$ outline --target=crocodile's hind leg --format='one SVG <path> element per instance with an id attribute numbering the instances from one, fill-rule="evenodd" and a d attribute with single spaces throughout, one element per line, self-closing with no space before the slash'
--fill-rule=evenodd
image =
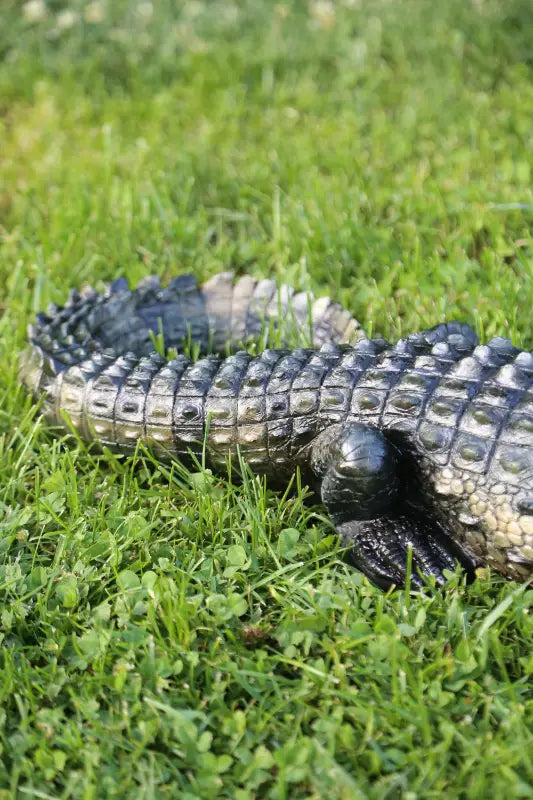
<path id="1" fill-rule="evenodd" d="M 444 583 L 443 570 L 454 570 L 460 556 L 437 523 L 406 510 L 403 500 L 404 488 L 400 476 L 401 454 L 382 432 L 358 423 L 350 423 L 343 426 L 335 426 L 320 435 L 312 448 L 312 465 L 315 475 L 319 477 L 321 498 L 345 546 L 349 548 L 349 559 L 375 583 L 383 587 L 404 584 L 409 547 L 412 552 L 412 582 L 418 586 L 423 582 L 419 574 L 434 576 L 439 584 Z"/>

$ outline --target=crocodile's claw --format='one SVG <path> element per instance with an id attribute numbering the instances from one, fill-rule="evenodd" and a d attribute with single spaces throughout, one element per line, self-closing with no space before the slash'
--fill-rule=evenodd
<path id="1" fill-rule="evenodd" d="M 382 588 L 399 587 L 405 585 L 409 551 L 411 549 L 411 570 L 410 581 L 413 586 L 423 586 L 424 576 L 433 577 L 437 585 L 443 585 L 446 580 L 444 570 L 454 572 L 458 563 L 470 574 L 476 566 L 452 542 L 438 527 L 427 520 L 408 515 L 401 515 L 396 517 L 380 517 L 376 519 L 363 521 L 355 520 L 344 522 L 336 526 L 338 533 L 342 536 L 343 545 L 348 548 L 348 559 L 371 580 Z"/>

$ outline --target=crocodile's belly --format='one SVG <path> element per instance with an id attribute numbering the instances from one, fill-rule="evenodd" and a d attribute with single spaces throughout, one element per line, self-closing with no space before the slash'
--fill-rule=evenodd
<path id="1" fill-rule="evenodd" d="M 511 577 L 522 579 L 531 573 L 533 565 L 533 433 L 533 423 L 519 401 L 513 409 L 505 412 L 501 409 L 490 407 L 481 410 L 479 404 L 472 404 L 456 429 L 441 429 L 440 436 L 446 443 L 440 452 L 419 452 L 424 495 L 429 500 L 429 505 L 454 533 L 457 539 L 479 563 L 486 563 Z M 440 439 L 434 428 L 432 436 L 434 445 Z M 475 427 L 482 427 L 484 435 L 472 432 Z"/>

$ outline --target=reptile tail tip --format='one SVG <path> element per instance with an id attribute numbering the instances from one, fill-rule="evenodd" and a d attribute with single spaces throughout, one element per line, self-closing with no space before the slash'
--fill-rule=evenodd
<path id="1" fill-rule="evenodd" d="M 146 276 L 131 290 L 128 280 L 122 276 L 109 283 L 105 291 L 100 293 L 90 286 L 71 290 L 64 308 L 52 302 L 45 313 L 40 312 L 28 330 L 30 348 L 22 356 L 21 378 L 34 395 L 46 388 L 49 392 L 51 384 L 60 373 L 99 352 L 121 354 L 132 352 L 138 356 L 147 356 L 156 351 L 156 339 L 160 336 L 163 347 L 182 349 L 187 343 L 198 346 L 201 352 L 212 350 L 221 353 L 245 348 L 255 341 L 264 346 L 310 345 L 319 347 L 327 343 L 351 343 L 363 338 L 364 334 L 351 314 L 328 297 L 316 298 L 309 292 L 297 292 L 288 284 L 279 285 L 272 279 L 258 279 L 245 275 L 236 279 L 232 271 L 218 273 L 199 287 L 193 274 L 180 275 L 162 287 L 159 275 Z"/>

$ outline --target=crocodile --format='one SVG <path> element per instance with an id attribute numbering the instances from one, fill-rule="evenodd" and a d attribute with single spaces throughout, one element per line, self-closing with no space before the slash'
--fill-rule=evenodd
<path id="1" fill-rule="evenodd" d="M 511 579 L 526 580 L 533 574 L 533 354 L 498 336 L 481 345 L 471 326 L 453 320 L 409 335 L 391 344 L 381 338 L 367 338 L 355 319 L 337 303 L 264 280 L 224 272 L 199 287 L 193 275 L 181 275 L 162 288 L 157 277 L 144 278 L 133 291 L 124 277 L 111 282 L 102 294 L 91 288 L 72 290 L 64 307 L 52 304 L 29 328 L 29 344 L 21 360 L 21 379 L 35 398 L 41 398 L 41 411 L 48 422 L 124 454 L 133 453 L 140 441 L 160 458 L 173 458 L 189 464 L 200 457 L 212 470 L 223 472 L 231 458 L 242 457 L 254 473 L 265 475 L 274 486 L 283 486 L 299 467 L 305 481 L 319 497 L 343 543 L 350 561 L 380 587 L 403 586 L 409 569 L 410 581 L 418 586 L 430 576 L 440 586 L 459 561 L 469 574 L 484 565 Z M 282 325 L 289 320 L 296 330 L 307 329 L 313 346 L 290 347 Z M 278 346 L 268 346 L 254 356 L 248 346 L 267 329 L 280 332 Z M 156 348 L 158 335 L 177 355 L 166 359 Z M 182 353 L 186 342 L 198 348 L 196 361 Z"/>

